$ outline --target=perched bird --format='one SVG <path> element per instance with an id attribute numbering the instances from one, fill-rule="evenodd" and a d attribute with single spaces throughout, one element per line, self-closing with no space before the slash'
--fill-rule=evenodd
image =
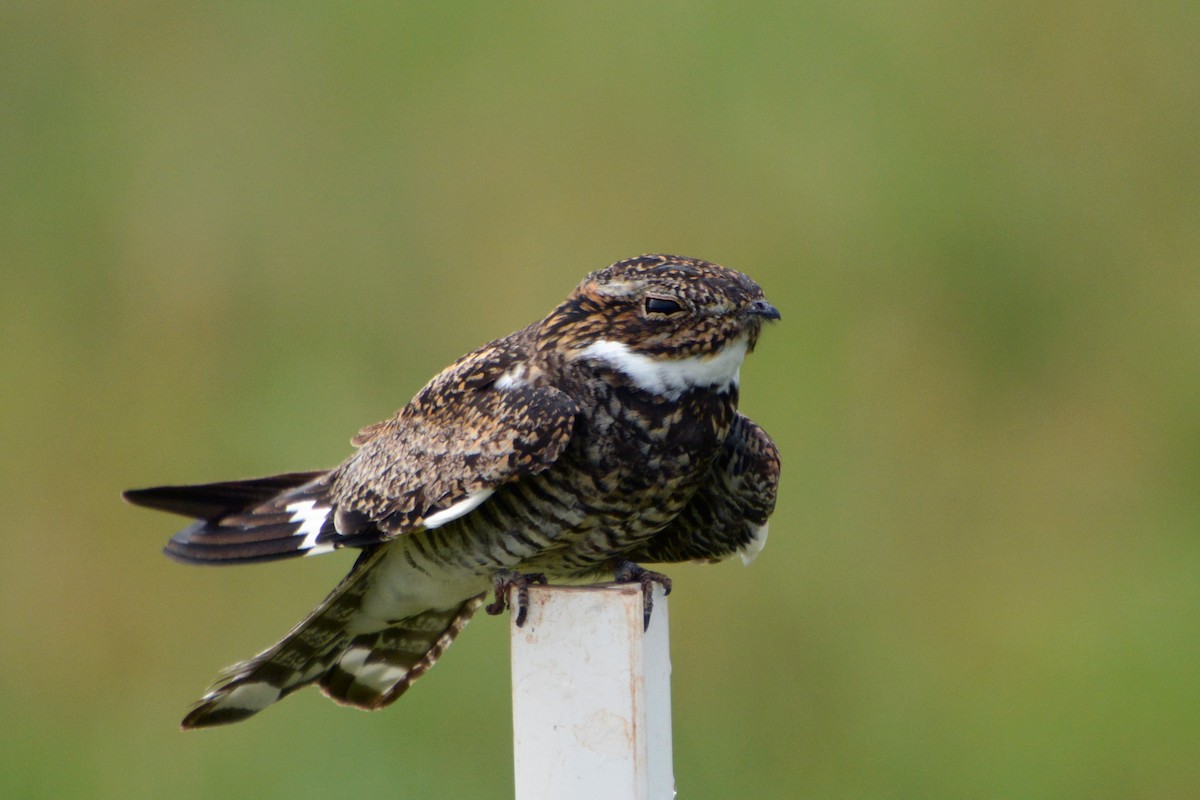
<path id="1" fill-rule="evenodd" d="M 638 566 L 644 562 L 714 561 L 739 553 L 748 564 L 765 542 L 780 469 L 779 453 L 766 432 L 737 411 L 740 364 L 755 345 L 763 322 L 781 317 L 755 282 L 741 273 L 702 260 L 646 254 L 592 273 L 545 319 L 469 353 L 436 376 L 394 417 L 367 427 L 353 439 L 357 451 L 335 469 L 221 483 L 130 490 L 123 496 L 132 503 L 195 518 L 165 546 L 166 555 L 189 564 L 229 564 L 325 553 L 348 546 L 361 549 L 350 572 L 323 602 L 276 645 L 224 671 L 182 722 L 185 729 L 240 721 L 312 682 L 336 702 L 371 710 L 390 704 L 436 661 L 493 589 L 497 598 L 486 610 L 500 614 L 511 596 L 519 625 L 524 619 L 524 589 L 530 581 L 591 579 L 603 575 L 642 584 L 648 607 L 652 583 L 670 584 L 666 577 Z"/>

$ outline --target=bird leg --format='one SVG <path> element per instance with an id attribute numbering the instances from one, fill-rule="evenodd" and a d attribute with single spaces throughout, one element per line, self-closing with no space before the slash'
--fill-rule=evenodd
<path id="1" fill-rule="evenodd" d="M 672 587 L 672 580 L 664 574 L 648 570 L 631 561 L 623 559 L 618 559 L 613 562 L 614 572 L 614 578 L 617 583 L 640 583 L 643 595 L 643 616 L 644 630 L 648 629 L 653 605 L 652 593 L 655 582 L 663 587 L 665 595 L 670 594 Z"/>
<path id="2" fill-rule="evenodd" d="M 516 602 L 511 607 L 516 613 L 516 627 L 522 627 L 526 619 L 528 607 L 528 585 L 533 584 L 547 584 L 547 576 L 542 573 L 521 573 L 505 569 L 496 572 L 493 577 L 494 601 L 484 608 L 489 615 L 499 615 L 510 606 L 508 598 L 511 590 L 515 588 L 517 593 Z"/>

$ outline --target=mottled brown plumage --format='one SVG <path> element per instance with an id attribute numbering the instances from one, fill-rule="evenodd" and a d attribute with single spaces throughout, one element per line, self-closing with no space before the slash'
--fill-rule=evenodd
<path id="1" fill-rule="evenodd" d="M 367 709 L 387 705 L 432 664 L 475 611 L 487 590 L 525 573 L 544 573 L 552 579 L 587 579 L 604 573 L 642 582 L 661 577 L 641 570 L 634 562 L 716 560 L 739 552 L 748 560 L 761 547 L 775 499 L 780 456 L 767 434 L 737 411 L 739 363 L 756 343 L 763 321 L 780 317 L 753 281 L 738 272 L 699 260 L 657 255 L 631 259 L 591 274 L 546 318 L 463 357 L 433 379 L 393 418 L 366 428 L 353 440 L 358 450 L 335 470 L 192 487 L 163 487 L 126 493 L 132 502 L 200 518 L 168 543 L 167 554 L 193 563 L 226 563 L 320 553 L 347 546 L 364 548 L 351 573 L 309 617 L 273 648 L 226 671 L 184 721 L 187 728 L 241 720 L 305 684 L 316 683 L 336 701 Z"/>

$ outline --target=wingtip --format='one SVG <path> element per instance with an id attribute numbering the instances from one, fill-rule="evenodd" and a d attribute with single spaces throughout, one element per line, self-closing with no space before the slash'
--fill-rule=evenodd
<path id="1" fill-rule="evenodd" d="M 212 519 L 248 508 L 327 476 L 329 471 L 287 473 L 261 478 L 192 485 L 168 485 L 126 490 L 122 493 L 123 500 L 135 505 L 198 519 Z"/>
<path id="2" fill-rule="evenodd" d="M 121 492 L 121 497 L 123 501 L 129 504 L 137 506 L 144 506 L 143 497 L 148 490 L 144 489 L 128 489 Z"/>

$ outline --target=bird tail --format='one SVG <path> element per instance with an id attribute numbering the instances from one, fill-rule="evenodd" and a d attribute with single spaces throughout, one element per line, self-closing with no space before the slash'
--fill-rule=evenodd
<path id="1" fill-rule="evenodd" d="M 123 497 L 133 504 L 192 517 L 198 521 L 178 532 L 164 548 L 165 554 L 178 561 L 197 564 L 229 564 L 272 560 L 294 556 L 324 553 L 345 546 L 361 546 L 379 540 L 376 532 L 364 537 L 342 536 L 336 528 L 329 491 L 331 472 L 291 473 L 257 479 L 186 486 L 167 486 L 125 491 Z"/>
<path id="2" fill-rule="evenodd" d="M 451 608 L 430 610 L 388 623 L 384 629 L 354 633 L 352 623 L 370 583 L 368 579 L 370 568 L 379 559 L 380 547 L 366 549 L 350 573 L 314 611 L 274 646 L 250 659 L 227 668 L 183 719 L 183 729 L 215 726 L 243 720 L 308 684 L 317 683 L 323 692 L 337 702 L 371 711 L 392 703 L 442 655 L 482 602 L 483 595 L 474 596 Z"/>

